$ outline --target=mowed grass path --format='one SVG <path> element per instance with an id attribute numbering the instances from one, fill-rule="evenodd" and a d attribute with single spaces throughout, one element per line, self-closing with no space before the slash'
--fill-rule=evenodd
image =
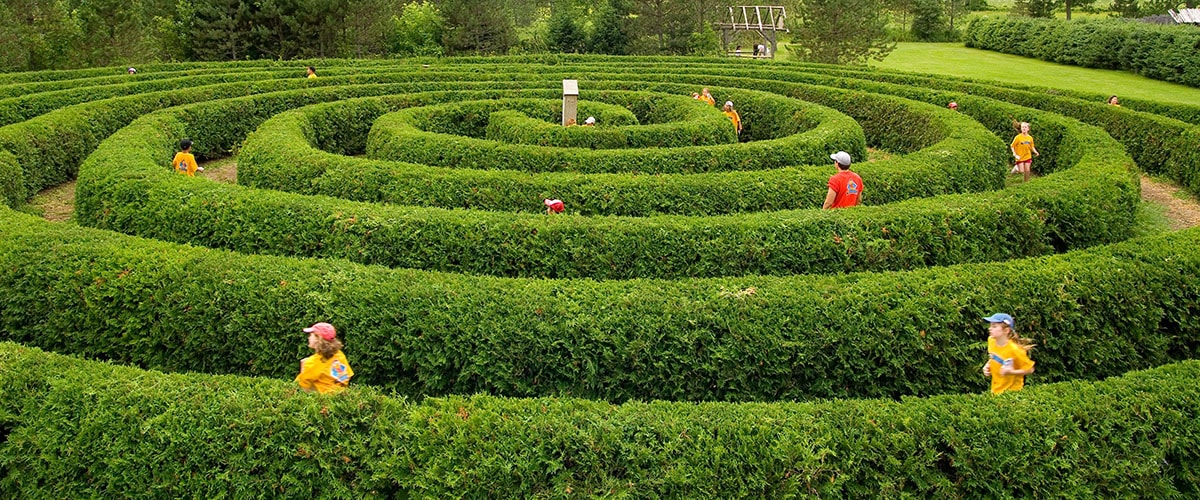
<path id="1" fill-rule="evenodd" d="M 1125 71 L 1091 69 L 1052 63 L 990 51 L 968 48 L 960 43 L 899 43 L 895 50 L 882 62 L 872 62 L 870 66 L 888 69 L 992 80 L 1002 82 L 1035 85 L 1090 92 L 1171 102 L 1200 105 L 1200 89 L 1151 79 Z"/>

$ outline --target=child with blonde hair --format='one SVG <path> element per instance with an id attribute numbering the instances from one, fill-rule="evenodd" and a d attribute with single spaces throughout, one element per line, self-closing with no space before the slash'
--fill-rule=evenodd
<path id="1" fill-rule="evenodd" d="M 1027 122 L 1019 122 L 1019 128 L 1020 132 L 1013 140 L 1010 147 L 1015 159 L 1014 171 L 1024 174 L 1022 179 L 1026 182 L 1030 181 L 1031 172 L 1032 156 L 1040 156 L 1040 154 L 1034 145 L 1034 141 L 1030 134 L 1030 124 Z"/>
<path id="2" fill-rule="evenodd" d="M 996 395 L 1009 391 L 1017 391 L 1023 388 L 1025 376 L 1033 373 L 1035 364 L 1028 356 L 1028 350 L 1034 346 L 1018 335 L 1015 329 L 1015 322 L 1011 315 L 1004 313 L 997 313 L 983 319 L 990 323 L 989 329 L 988 350 L 989 359 L 982 367 L 983 374 L 991 378 L 991 392 Z"/>
<path id="3" fill-rule="evenodd" d="M 302 389 L 322 393 L 338 392 L 345 389 L 354 373 L 342 351 L 343 345 L 336 337 L 336 329 L 329 323 L 320 322 L 302 330 L 308 334 L 308 347 L 315 351 L 313 355 L 305 358 L 300 363 L 300 372 L 295 379 Z"/>

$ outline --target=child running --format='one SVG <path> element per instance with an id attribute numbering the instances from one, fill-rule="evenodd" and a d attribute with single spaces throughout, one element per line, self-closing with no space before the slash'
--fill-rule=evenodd
<path id="1" fill-rule="evenodd" d="M 1034 363 L 1028 356 L 1027 351 L 1034 346 L 1019 336 L 1015 330 L 1015 323 L 1011 315 L 1003 313 L 997 313 L 983 319 L 990 322 L 989 330 L 988 349 L 989 360 L 983 365 L 982 371 L 985 376 L 991 377 L 991 392 L 995 395 L 1008 391 L 1017 391 L 1023 388 L 1025 375 L 1034 373 Z"/>
<path id="2" fill-rule="evenodd" d="M 198 167 L 194 156 L 191 152 L 193 142 L 189 139 L 185 138 L 180 141 L 180 151 L 176 153 L 172 161 L 172 165 L 177 173 L 190 177 L 194 177 L 197 171 L 204 171 L 203 167 Z"/>
<path id="3" fill-rule="evenodd" d="M 1023 174 L 1023 179 L 1026 183 L 1030 180 L 1031 172 L 1032 156 L 1041 156 L 1035 147 L 1033 138 L 1029 135 L 1030 125 L 1027 121 L 1019 123 L 1020 133 L 1015 137 L 1010 145 L 1010 148 L 1016 160 L 1014 169 Z"/>
<path id="4" fill-rule="evenodd" d="M 302 330 L 308 334 L 308 346 L 316 352 L 300 361 L 300 372 L 295 379 L 302 389 L 322 393 L 339 392 L 347 387 L 349 380 L 354 374 L 342 350 L 343 345 L 336 337 L 336 329 L 329 323 L 320 322 Z"/>

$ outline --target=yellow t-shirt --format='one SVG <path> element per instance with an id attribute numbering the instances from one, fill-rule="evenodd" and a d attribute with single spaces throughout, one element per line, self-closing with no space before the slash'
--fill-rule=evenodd
<path id="1" fill-rule="evenodd" d="M 310 73 L 312 74 L 308 74 L 306 78 L 310 79 L 314 79 L 318 77 L 317 76 L 315 73 Z"/>
<path id="2" fill-rule="evenodd" d="M 342 351 L 338 351 L 334 356 L 328 359 L 322 359 L 319 353 L 303 359 L 301 363 L 302 369 L 294 380 L 305 390 L 315 390 L 321 394 L 344 390 L 354 373 Z"/>
<path id="3" fill-rule="evenodd" d="M 713 96 L 703 95 L 703 93 L 700 97 L 701 100 L 708 103 L 711 106 L 715 106 L 716 103 L 715 98 L 711 97 Z"/>
<path id="4" fill-rule="evenodd" d="M 1018 134 L 1013 140 L 1011 144 L 1011 148 L 1018 157 L 1018 162 L 1030 161 L 1034 144 L 1033 138 L 1027 134 Z"/>
<path id="5" fill-rule="evenodd" d="M 197 164 L 193 154 L 183 152 L 179 152 L 173 157 L 172 164 L 176 172 L 190 177 L 194 177 L 197 170 Z"/>
<path id="6" fill-rule="evenodd" d="M 1014 370 L 1026 370 L 1032 368 L 1035 363 L 1029 358 L 1025 349 L 1015 342 L 1010 341 L 1003 346 L 998 346 L 994 338 L 988 338 L 989 369 L 991 374 L 991 390 L 993 394 L 1000 394 L 1006 391 L 1013 391 L 1022 390 L 1024 383 L 1024 375 L 1001 375 L 1001 368 L 1003 364 L 1009 364 Z"/>
<path id="7" fill-rule="evenodd" d="M 740 116 L 735 109 L 731 111 L 721 111 L 730 118 L 734 126 L 736 131 L 740 133 L 741 129 L 742 129 L 741 124 Z"/>

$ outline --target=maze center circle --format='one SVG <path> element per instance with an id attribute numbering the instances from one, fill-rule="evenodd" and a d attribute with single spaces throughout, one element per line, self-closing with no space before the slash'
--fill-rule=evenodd
<path id="1" fill-rule="evenodd" d="M 633 400 L 779 402 L 825 398 L 889 398 L 982 392 L 982 314 L 1011 311 L 1037 344 L 1038 383 L 1099 379 L 1190 358 L 1197 348 L 1193 312 L 1196 232 L 1132 240 L 1138 203 L 1137 166 L 1190 180 L 1196 170 L 1195 125 L 1147 111 L 1106 108 L 1081 97 L 938 78 L 798 65 L 713 64 L 689 60 L 570 58 L 557 65 L 501 60 L 448 60 L 427 71 L 409 62 L 334 63 L 316 82 L 285 77 L 266 67 L 212 65 L 207 73 L 127 85 L 82 73 L 70 87 L 0 78 L 0 187 L 11 204 L 77 175 L 77 227 L 47 224 L 6 208 L 0 216 L 4 332 L 9 339 L 73 354 L 168 370 L 290 378 L 298 351 L 297 326 L 326 318 L 344 333 L 358 383 L 416 398 L 482 392 L 501 397 L 583 397 L 621 403 Z M 202 159 L 238 151 L 238 186 L 175 174 L 168 164 L 185 136 Z M 848 151 L 865 184 L 862 207 L 820 211 L 832 172 L 830 153 Z M 1038 141 L 1037 178 L 1006 183 L 1013 119 L 1032 123 Z M 580 80 L 580 114 L 599 117 L 597 128 L 560 127 L 559 81 Z M 706 85 L 739 108 L 745 127 L 739 138 L 724 114 L 686 96 Z M 1091 349 L 1097 330 L 1114 333 L 1101 349 Z M 545 213 L 545 199 L 563 200 L 564 213 Z M 892 156 L 868 162 L 868 146 Z M 212 346 L 240 345 L 214 358 Z"/>

